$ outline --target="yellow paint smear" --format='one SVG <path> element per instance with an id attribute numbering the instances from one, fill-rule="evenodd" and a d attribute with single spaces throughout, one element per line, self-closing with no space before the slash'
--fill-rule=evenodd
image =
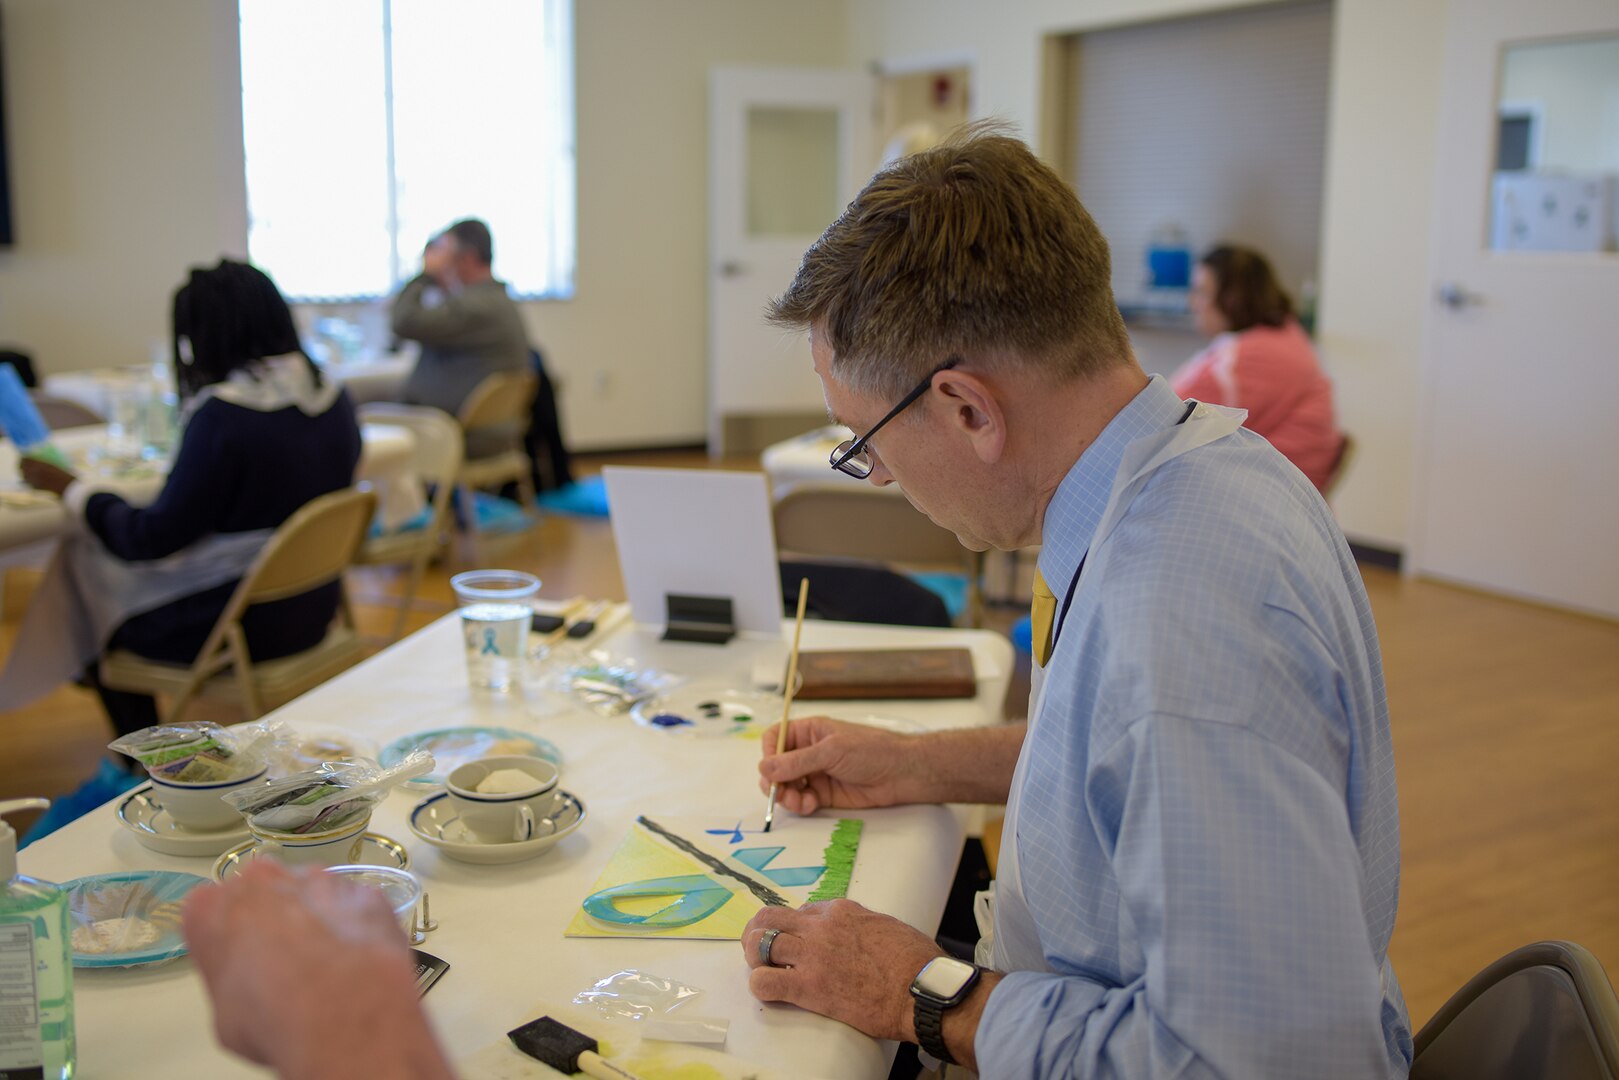
<path id="1" fill-rule="evenodd" d="M 662 1058 L 654 1056 L 634 1059 L 624 1063 L 622 1067 L 645 1080 L 725 1080 L 724 1074 L 712 1066 L 699 1063 L 674 1063 Z"/>

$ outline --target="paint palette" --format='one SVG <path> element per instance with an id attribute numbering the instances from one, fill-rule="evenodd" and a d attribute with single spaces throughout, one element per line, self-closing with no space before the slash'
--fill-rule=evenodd
<path id="1" fill-rule="evenodd" d="M 639 703 L 631 711 L 632 718 L 641 725 L 670 734 L 704 737 L 755 736 L 781 718 L 782 699 L 776 695 L 714 683 L 700 684 L 687 685 Z"/>

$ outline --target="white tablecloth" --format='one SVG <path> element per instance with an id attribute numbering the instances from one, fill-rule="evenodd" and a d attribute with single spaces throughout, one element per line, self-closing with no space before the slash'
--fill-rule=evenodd
<path id="1" fill-rule="evenodd" d="M 792 1077 L 850 1080 L 886 1077 L 894 1047 L 792 1007 L 760 1005 L 747 991 L 747 970 L 736 942 L 566 939 L 562 932 L 637 814 L 760 820 L 765 806 L 755 783 L 759 742 L 741 738 L 689 739 L 636 725 L 630 718 L 548 710 L 535 696 L 506 699 L 475 697 L 467 690 L 457 619 L 452 614 L 277 712 L 287 723 L 344 727 L 383 742 L 406 733 L 465 723 L 499 724 L 533 732 L 555 742 L 563 752 L 562 786 L 582 798 L 589 815 L 580 830 L 534 861 L 506 866 L 475 866 L 451 861 L 409 833 L 405 818 L 417 797 L 397 792 L 377 810 L 371 829 L 404 843 L 441 926 L 421 947 L 452 965 L 424 1001 L 453 1061 L 503 1039 L 504 1032 L 615 971 L 634 967 L 685 981 L 707 992 L 696 1012 L 730 1018 L 729 1053 Z M 75 972 L 79 1062 L 84 1076 L 230 1077 L 260 1074 L 223 1054 L 213 1043 L 202 987 L 190 960 L 152 969 Z M 936 806 L 869 811 L 849 896 L 932 933 L 936 930 L 964 837 L 962 813 Z M 804 648 L 963 645 L 971 647 L 980 680 L 976 699 L 938 702 L 822 703 L 794 707 L 793 713 L 894 716 L 931 729 L 991 723 L 999 717 L 1013 658 L 1006 639 L 984 631 L 922 630 L 811 622 L 804 627 Z M 94 873 L 154 867 L 209 875 L 211 860 L 161 856 L 142 847 L 118 824 L 111 803 L 20 853 L 22 872 L 57 881 Z M 647 631 L 628 627 L 612 636 L 613 649 L 674 672 L 745 686 L 756 657 L 781 644 L 740 640 L 724 647 L 659 642 Z"/>

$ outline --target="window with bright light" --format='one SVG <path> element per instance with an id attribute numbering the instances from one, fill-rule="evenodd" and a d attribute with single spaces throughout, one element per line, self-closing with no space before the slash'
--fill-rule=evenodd
<path id="1" fill-rule="evenodd" d="M 456 220 L 475 216 L 488 222 L 494 237 L 495 272 L 516 295 L 562 297 L 572 294 L 575 259 L 575 186 L 571 0 L 239 0 L 250 259 L 273 277 L 289 300 L 342 300 L 383 296 L 417 272 L 424 244 Z"/>

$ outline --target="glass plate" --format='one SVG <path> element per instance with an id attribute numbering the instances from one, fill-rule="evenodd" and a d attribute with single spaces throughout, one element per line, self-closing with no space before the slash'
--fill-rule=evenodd
<path id="1" fill-rule="evenodd" d="M 460 765 L 493 755 L 522 755 L 544 759 L 560 767 L 563 753 L 552 742 L 529 733 L 503 727 L 467 726 L 437 729 L 416 733 L 396 739 L 383 748 L 379 760 L 384 767 L 392 766 L 414 749 L 421 748 L 430 751 L 435 757 L 435 772 L 408 782 L 401 787 L 418 790 L 442 786 L 447 776 Z"/>
<path id="2" fill-rule="evenodd" d="M 166 962 L 187 953 L 180 922 L 180 903 L 192 888 L 207 882 L 199 875 L 170 871 L 143 870 L 85 876 L 62 884 L 68 895 L 71 931 L 74 935 L 73 966 L 83 968 L 132 967 Z M 146 924 L 141 944 L 100 951 L 81 951 L 91 934 L 90 927 L 119 920 L 112 930 L 126 935 L 132 931 L 126 922 L 132 918 Z"/>

